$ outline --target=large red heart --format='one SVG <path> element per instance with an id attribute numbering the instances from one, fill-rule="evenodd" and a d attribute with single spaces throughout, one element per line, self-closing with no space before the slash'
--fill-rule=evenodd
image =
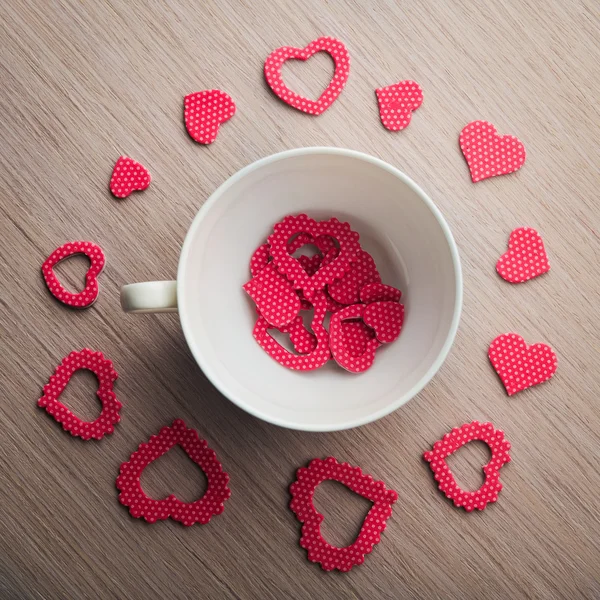
<path id="1" fill-rule="evenodd" d="M 147 169 L 142 165 L 136 161 L 126 156 L 121 156 L 117 161 L 113 169 L 109 187 L 114 196 L 121 199 L 127 197 L 131 192 L 145 190 L 151 184 L 151 176 Z"/>
<path id="2" fill-rule="evenodd" d="M 186 95 L 184 99 L 184 121 L 189 135 L 197 142 L 203 144 L 209 144 L 215 141 L 221 124 L 232 118 L 236 111 L 236 106 L 232 98 L 222 90 L 205 90 Z"/>
<path id="3" fill-rule="evenodd" d="M 557 370 L 557 358 L 555 353 L 547 344 L 537 343 L 528 347 L 523 338 L 515 333 L 508 333 L 501 335 L 494 339 L 489 348 L 488 357 L 503 383 L 509 396 L 525 389 L 543 382 L 551 378 Z"/>
<path id="4" fill-rule="evenodd" d="M 182 420 L 176 419 L 170 427 L 163 427 L 158 435 L 153 435 L 147 443 L 142 443 L 136 451 L 132 453 L 129 461 L 122 463 L 115 485 L 120 491 L 119 502 L 128 507 L 131 515 L 136 518 L 142 517 L 151 523 L 171 517 L 187 526 L 198 522 L 204 524 L 208 523 L 214 515 L 222 514 L 224 507 L 224 503 L 232 494 L 228 487 L 229 477 L 222 467 L 213 450 L 209 448 L 206 440 L 201 440 L 195 430 L 187 427 Z M 173 495 L 161 500 L 156 500 L 147 496 L 141 487 L 140 478 L 143 471 L 147 466 L 167 452 L 177 444 L 182 448 L 191 460 L 203 470 L 208 482 L 207 490 L 201 498 L 193 502 L 183 502 Z"/>
<path id="5" fill-rule="evenodd" d="M 44 394 L 38 401 L 38 406 L 42 407 L 73 436 L 78 436 L 85 440 L 93 438 L 98 440 L 114 431 L 114 425 L 120 421 L 120 410 L 123 406 L 117 399 L 113 389 L 114 382 L 117 378 L 117 374 L 113 367 L 113 363 L 104 357 L 102 353 L 85 348 L 80 352 L 73 351 L 66 357 L 62 361 L 43 389 Z M 74 373 L 82 368 L 92 371 L 98 379 L 99 385 L 96 393 L 102 404 L 101 414 L 92 422 L 85 422 L 71 412 L 59 399 Z"/>
<path id="6" fill-rule="evenodd" d="M 499 135 L 494 125 L 485 121 L 474 121 L 465 126 L 461 132 L 459 139 L 461 149 L 468 164 L 473 183 L 487 178 L 516 171 L 522 167 L 525 161 L 526 155 L 524 146 L 519 139 L 511 135 Z"/>
<path id="7" fill-rule="evenodd" d="M 264 72 L 267 82 L 275 94 L 286 103 L 299 110 L 314 115 L 319 115 L 329 108 L 339 95 L 345 85 L 349 75 L 350 61 L 349 53 L 342 42 L 330 37 L 322 37 L 313 41 L 305 48 L 300 48 L 287 46 L 276 49 L 267 57 L 264 67 Z M 335 65 L 334 75 L 328 86 L 317 101 L 310 100 L 290 90 L 284 82 L 282 77 L 281 68 L 284 62 L 290 59 L 306 60 L 319 51 L 330 53 Z"/>
<path id="8" fill-rule="evenodd" d="M 378 340 L 382 343 L 390 343 L 396 340 L 399 336 L 402 328 L 404 317 L 404 306 L 398 302 L 390 301 L 384 301 L 382 302 L 374 302 L 367 305 L 364 310 L 363 318 L 366 325 L 374 329 Z"/>
<path id="9" fill-rule="evenodd" d="M 440 489 L 458 507 L 463 507 L 468 513 L 475 509 L 483 510 L 488 503 L 495 502 L 503 486 L 499 479 L 499 472 L 502 466 L 511 460 L 509 453 L 510 444 L 504 437 L 504 433 L 500 430 L 495 430 L 491 423 L 480 424 L 477 420 L 452 430 L 434 444 L 433 449 L 424 453 L 423 457 L 428 462 Z M 476 491 L 466 491 L 461 489 L 456 482 L 454 476 L 446 462 L 448 456 L 469 442 L 474 440 L 484 441 L 489 447 L 492 455 L 490 461 L 483 468 L 485 480 L 482 486 Z"/>
<path id="10" fill-rule="evenodd" d="M 42 265 L 42 273 L 47 286 L 52 295 L 62 303 L 75 308 L 86 308 L 92 305 L 98 297 L 99 287 L 97 278 L 105 266 L 105 256 L 101 248 L 92 242 L 82 241 L 75 241 L 66 243 L 54 250 Z M 61 261 L 75 254 L 84 254 L 90 259 L 90 267 L 86 274 L 86 286 L 80 293 L 72 293 L 65 289 L 58 279 L 52 268 Z"/>
<path id="11" fill-rule="evenodd" d="M 407 80 L 382 88 L 376 89 L 376 94 L 378 101 L 381 121 L 386 128 L 392 131 L 398 131 L 404 129 L 409 125 L 413 111 L 419 108 L 423 101 L 423 93 L 421 87 L 414 81 Z"/>
<path id="12" fill-rule="evenodd" d="M 531 228 L 525 227 L 519 227 L 512 232 L 509 239 L 508 251 L 501 256 L 496 265 L 497 272 L 504 279 L 512 283 L 518 283 L 527 281 L 549 271 L 550 267 L 543 241 L 538 232 Z"/>
<path id="13" fill-rule="evenodd" d="M 360 301 L 360 290 L 366 285 L 370 283 L 381 283 L 381 278 L 374 260 L 370 254 L 364 250 L 360 250 L 349 271 L 341 278 L 331 283 L 328 287 L 329 295 L 337 302 L 348 305 L 355 304 Z"/>
<path id="14" fill-rule="evenodd" d="M 322 568 L 327 571 L 335 569 L 345 572 L 363 563 L 366 555 L 372 552 L 374 546 L 379 543 L 387 522 L 392 513 L 392 505 L 398 500 L 398 494 L 393 490 L 388 490 L 382 481 L 376 481 L 369 475 L 364 474 L 359 467 L 353 467 L 347 463 L 339 463 L 333 456 L 324 460 L 315 459 L 305 468 L 298 469 L 296 481 L 290 486 L 291 500 L 290 507 L 303 525 L 300 545 L 308 551 L 308 560 L 322 564 Z M 354 492 L 374 503 L 366 517 L 356 540 L 349 546 L 342 548 L 334 547 L 323 539 L 320 526 L 325 517 L 314 507 L 313 497 L 317 486 L 325 480 L 334 480 L 340 482 Z"/>

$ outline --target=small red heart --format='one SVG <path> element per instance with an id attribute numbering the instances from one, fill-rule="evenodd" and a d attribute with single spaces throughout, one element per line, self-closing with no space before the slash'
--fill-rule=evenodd
<path id="1" fill-rule="evenodd" d="M 519 139 L 511 135 L 500 136 L 495 126 L 487 121 L 474 121 L 465 126 L 461 132 L 459 139 L 461 149 L 468 164 L 473 182 L 477 182 L 490 177 L 511 173 L 521 168 L 525 162 L 526 154 L 524 146 Z"/>
<path id="2" fill-rule="evenodd" d="M 147 189 L 151 182 L 151 176 L 147 169 L 142 165 L 136 161 L 126 156 L 121 156 L 114 166 L 110 182 L 110 189 L 112 194 L 116 197 L 121 199 L 126 197 L 134 191 L 141 191 Z"/>
<path id="3" fill-rule="evenodd" d="M 349 271 L 344 276 L 330 284 L 328 288 L 330 296 L 339 303 L 349 305 L 358 303 L 360 300 L 360 291 L 366 284 L 373 283 L 380 283 L 381 279 L 374 260 L 370 254 L 364 250 L 360 250 Z"/>
<path id="4" fill-rule="evenodd" d="M 210 144 L 216 140 L 220 125 L 233 117 L 236 111 L 236 106 L 232 98 L 222 90 L 204 90 L 186 95 L 184 99 L 184 119 L 186 128 L 190 136 L 197 142 L 203 144 Z"/>
<path id="5" fill-rule="evenodd" d="M 149 523 L 171 518 L 188 526 L 198 523 L 207 524 L 214 515 L 222 514 L 224 507 L 224 503 L 232 494 L 228 486 L 229 476 L 223 469 L 213 450 L 209 448 L 206 440 L 201 440 L 195 430 L 187 427 L 182 420 L 176 419 L 170 427 L 163 427 L 158 435 L 152 436 L 148 442 L 140 444 L 138 450 L 132 453 L 129 461 L 122 463 L 116 482 L 116 487 L 120 490 L 119 499 L 120 503 L 128 507 L 131 515 L 136 518 L 142 517 Z M 175 445 L 179 445 L 193 462 L 197 464 L 205 473 L 209 486 L 201 498 L 193 502 L 183 502 L 173 495 L 161 500 L 155 500 L 147 496 L 141 486 L 140 480 L 143 470 L 151 463 L 162 456 Z"/>
<path id="6" fill-rule="evenodd" d="M 101 248 L 92 242 L 82 241 L 74 241 L 65 244 L 57 248 L 44 262 L 42 266 L 42 273 L 47 286 L 52 295 L 62 303 L 75 308 L 87 308 L 95 302 L 99 293 L 98 276 L 103 270 L 105 263 L 105 256 Z M 59 281 L 53 269 L 55 265 L 75 254 L 85 254 L 89 259 L 91 264 L 86 274 L 86 287 L 79 293 L 68 292 Z"/>
<path id="7" fill-rule="evenodd" d="M 420 107 L 423 101 L 423 93 L 421 87 L 416 82 L 409 80 L 405 80 L 383 88 L 376 89 L 376 95 L 378 100 L 380 116 L 383 125 L 389 130 L 394 131 L 398 131 L 407 127 L 411 120 L 412 112 Z"/>
<path id="8" fill-rule="evenodd" d="M 370 283 L 361 288 L 360 293 L 360 301 L 365 304 L 381 301 L 388 301 L 399 302 L 402 295 L 401 291 L 391 286 L 380 283 Z"/>
<path id="9" fill-rule="evenodd" d="M 480 424 L 477 420 L 453 429 L 433 445 L 433 449 L 424 453 L 423 457 L 428 462 L 440 489 L 458 507 L 463 507 L 468 513 L 475 509 L 483 510 L 488 503 L 495 502 L 503 486 L 499 479 L 499 472 L 503 465 L 511 460 L 509 453 L 510 444 L 504 437 L 504 433 L 500 430 L 495 430 L 491 423 Z M 490 461 L 483 468 L 485 480 L 482 486 L 476 491 L 465 491 L 460 488 L 446 462 L 448 456 L 469 442 L 474 440 L 484 441 L 489 447 L 492 455 Z"/>
<path id="10" fill-rule="evenodd" d="M 329 108 L 343 90 L 349 75 L 350 61 L 349 53 L 342 42 L 330 37 L 322 37 L 313 41 L 305 48 L 300 48 L 287 46 L 276 49 L 267 57 L 264 67 L 264 72 L 267 82 L 273 91 L 282 101 L 299 110 L 314 115 L 319 115 Z M 281 70 L 283 63 L 290 59 L 306 60 L 319 51 L 324 51 L 331 55 L 335 65 L 334 75 L 328 86 L 316 102 L 297 94 L 289 89 L 283 80 Z"/>
<path id="11" fill-rule="evenodd" d="M 105 358 L 102 353 L 85 348 L 80 352 L 72 352 L 66 357 L 62 361 L 43 389 L 44 394 L 38 401 L 38 406 L 42 407 L 72 435 L 87 440 L 93 438 L 99 440 L 106 434 L 113 433 L 115 424 L 120 421 L 120 412 L 122 405 L 117 399 L 113 390 L 114 382 L 118 376 L 111 361 Z M 97 377 L 99 385 L 96 393 L 102 404 L 101 414 L 92 422 L 83 421 L 69 410 L 59 399 L 74 373 L 82 368 L 92 371 Z"/>
<path id="12" fill-rule="evenodd" d="M 536 230 L 526 227 L 514 229 L 510 236 L 507 252 L 501 256 L 496 265 L 497 272 L 504 279 L 512 283 L 518 283 L 527 281 L 549 271 L 550 267 L 542 238 Z"/>
<path id="13" fill-rule="evenodd" d="M 366 305 L 363 316 L 364 322 L 370 327 L 374 329 L 378 340 L 382 343 L 390 343 L 396 340 L 399 336 L 402 328 L 404 317 L 404 305 L 397 302 L 389 302 L 376 302 Z"/>
<path id="14" fill-rule="evenodd" d="M 349 571 L 356 565 L 362 564 L 365 558 L 381 540 L 381 536 L 392 513 L 392 505 L 398 500 L 398 495 L 394 490 L 388 489 L 382 481 L 375 481 L 372 476 L 364 474 L 360 468 L 351 466 L 347 463 L 339 463 L 333 456 L 324 460 L 318 459 L 312 460 L 307 468 L 303 467 L 297 470 L 297 480 L 289 486 L 292 499 L 289 506 L 303 526 L 299 545 L 307 550 L 308 560 L 321 564 L 322 570 L 329 571 L 336 569 L 345 572 Z M 361 496 L 371 501 L 373 505 L 366 516 L 356 540 L 349 546 L 342 548 L 334 547 L 323 539 L 320 526 L 325 517 L 314 507 L 313 499 L 317 486 L 325 480 L 337 481 Z"/>
<path id="15" fill-rule="evenodd" d="M 488 357 L 503 383 L 509 396 L 525 389 L 543 382 L 551 378 L 557 370 L 557 357 L 553 350 L 547 344 L 539 343 L 528 346 L 522 337 L 514 333 L 509 333 L 501 335 L 494 339 L 489 348 Z"/>

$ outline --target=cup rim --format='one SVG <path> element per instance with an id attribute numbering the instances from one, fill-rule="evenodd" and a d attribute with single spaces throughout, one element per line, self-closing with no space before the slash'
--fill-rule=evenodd
<path id="1" fill-rule="evenodd" d="M 388 415 L 413 398 L 424 389 L 441 367 L 448 355 L 456 336 L 461 316 L 463 300 L 463 281 L 461 263 L 457 247 L 449 227 L 441 212 L 425 192 L 411 178 L 395 167 L 378 158 L 359 151 L 335 147 L 315 146 L 288 150 L 276 153 L 255 161 L 233 174 L 214 191 L 203 204 L 194 218 L 186 235 L 181 249 L 177 275 L 177 289 L 180 323 L 188 346 L 201 370 L 221 394 L 245 411 L 257 418 L 275 425 L 291 429 L 316 432 L 331 432 L 354 428 L 376 421 Z M 180 310 L 183 299 L 183 274 L 192 243 L 200 228 L 204 217 L 228 189 L 250 173 L 266 165 L 289 158 L 309 154 L 330 154 L 358 159 L 374 165 L 394 175 L 415 192 L 427 206 L 439 223 L 450 250 L 454 272 L 456 289 L 454 314 L 445 342 L 430 368 L 412 388 L 398 397 L 396 401 L 365 417 L 346 421 L 333 425 L 324 425 L 319 423 L 299 425 L 283 419 L 276 418 L 247 404 L 218 379 L 210 362 L 195 344 L 192 333 L 187 324 L 185 311 Z"/>

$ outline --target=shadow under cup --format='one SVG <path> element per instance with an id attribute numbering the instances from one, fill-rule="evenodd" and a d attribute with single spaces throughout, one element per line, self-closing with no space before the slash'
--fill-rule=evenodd
<path id="1" fill-rule="evenodd" d="M 462 282 L 458 251 L 443 217 L 424 193 L 405 175 L 380 160 L 353 151 L 330 148 L 309 148 L 284 152 L 251 164 L 223 184 L 208 200 L 192 224 L 183 247 L 178 274 L 178 299 L 180 316 L 187 342 L 203 371 L 225 396 L 253 415 L 278 425 L 310 431 L 332 431 L 361 425 L 383 417 L 416 395 L 438 370 L 451 347 L 459 321 L 462 301 Z M 257 318 L 254 305 L 241 286 L 250 279 L 249 260 L 254 250 L 265 241 L 275 223 L 288 214 L 306 213 L 317 220 L 333 217 L 348 221 L 359 234 L 362 247 L 374 257 L 383 282 L 402 290 L 406 316 L 399 340 L 378 349 L 373 367 L 362 374 L 350 374 L 332 362 L 313 372 L 289 371 L 266 354 L 251 335 Z"/>

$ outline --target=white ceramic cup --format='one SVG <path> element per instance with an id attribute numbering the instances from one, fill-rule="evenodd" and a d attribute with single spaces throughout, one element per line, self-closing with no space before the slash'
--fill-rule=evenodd
<path id="1" fill-rule="evenodd" d="M 406 175 L 383 161 L 355 151 L 333 148 L 304 148 L 282 152 L 250 164 L 222 184 L 201 207 L 186 236 L 181 253 L 176 282 L 147 282 L 123 286 L 120 300 L 126 312 L 178 311 L 187 343 L 202 370 L 223 395 L 252 415 L 280 426 L 309 431 L 333 431 L 363 425 L 389 414 L 419 393 L 440 368 L 449 351 L 457 331 L 462 305 L 462 277 L 458 251 L 446 221 L 428 196 Z M 313 373 L 287 370 L 265 353 L 251 335 L 257 316 L 253 303 L 241 287 L 249 278 L 249 260 L 254 250 L 265 241 L 274 224 L 289 214 L 305 213 L 316 219 L 336 218 L 348 221 L 360 235 L 361 244 L 374 258 L 383 281 L 402 290 L 406 316 L 400 338 L 377 351 L 374 365 L 362 374 L 350 374 L 331 362 Z"/>

